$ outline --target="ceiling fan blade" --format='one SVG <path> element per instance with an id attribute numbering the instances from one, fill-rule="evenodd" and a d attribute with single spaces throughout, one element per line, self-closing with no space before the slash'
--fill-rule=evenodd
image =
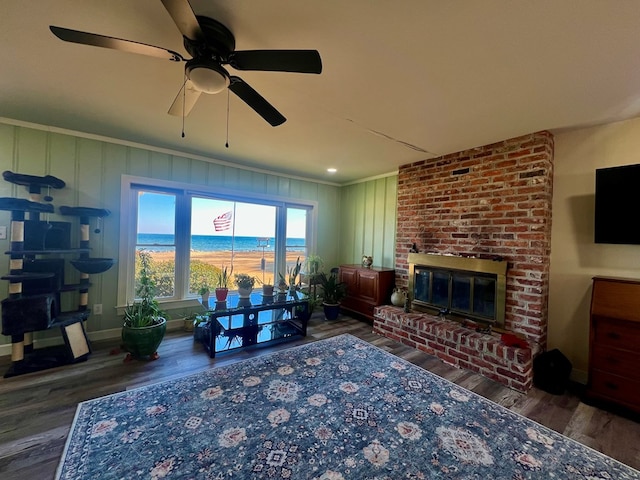
<path id="1" fill-rule="evenodd" d="M 183 115 L 187 117 L 199 98 L 202 92 L 196 89 L 190 80 L 187 80 L 176 96 L 168 112 L 171 115 L 182 117 Z"/>
<path id="2" fill-rule="evenodd" d="M 245 51 L 237 51 L 231 54 L 229 60 L 229 65 L 239 70 L 282 71 L 286 72 L 309 73 L 319 74 L 322 70 L 322 62 L 318 51 L 314 50 L 249 50 Z"/>
<path id="3" fill-rule="evenodd" d="M 184 59 L 179 53 L 159 47 L 132 41 L 69 29 L 55 26 L 49 26 L 51 32 L 60 39 L 68 42 L 112 49 L 131 53 L 135 53 L 173 61 L 184 61 Z"/>
<path id="4" fill-rule="evenodd" d="M 286 118 L 270 104 L 257 92 L 250 86 L 240 78 L 236 76 L 230 76 L 230 83 L 228 88 L 249 106 L 253 109 L 269 123 L 274 127 L 280 125 L 286 121 Z"/>
<path id="5" fill-rule="evenodd" d="M 172 18 L 182 35 L 192 40 L 199 40 L 205 38 L 202 30 L 189 2 L 186 0 L 161 0 L 165 8 Z"/>

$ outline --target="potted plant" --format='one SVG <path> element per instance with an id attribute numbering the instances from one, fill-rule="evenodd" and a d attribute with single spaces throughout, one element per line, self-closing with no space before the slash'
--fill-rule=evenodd
<path id="1" fill-rule="evenodd" d="M 326 320 L 335 320 L 339 313 L 340 301 L 346 296 L 347 290 L 346 284 L 338 281 L 338 277 L 336 273 L 327 274 L 322 271 L 318 276 L 319 284 L 321 288 L 324 312 Z"/>
<path id="2" fill-rule="evenodd" d="M 138 286 L 135 293 L 138 299 L 125 308 L 122 332 L 122 340 L 124 349 L 129 352 L 125 361 L 129 360 L 133 357 L 137 358 L 149 356 L 154 360 L 158 358 L 157 349 L 166 333 L 166 315 L 159 306 L 155 296 L 156 285 L 150 275 L 150 253 L 139 250 L 138 254 L 141 268 Z"/>
<path id="3" fill-rule="evenodd" d="M 234 275 L 234 282 L 238 288 L 239 298 L 249 298 L 253 288 L 257 279 L 249 274 L 241 273 Z"/>
<path id="4" fill-rule="evenodd" d="M 284 277 L 280 272 L 279 274 L 279 279 L 277 287 L 278 285 L 279 294 L 285 294 L 287 289 L 287 285 L 286 281 Z"/>
<path id="5" fill-rule="evenodd" d="M 317 255 L 311 254 L 306 259 L 306 273 L 311 277 L 320 273 L 323 266 L 323 261 L 321 257 Z"/>
<path id="6" fill-rule="evenodd" d="M 221 269 L 217 273 L 216 281 L 217 285 L 215 291 L 216 301 L 221 302 L 226 301 L 228 293 L 228 285 L 233 269 L 229 272 L 228 268 L 223 265 Z"/>
<path id="7" fill-rule="evenodd" d="M 295 294 L 297 289 L 300 285 L 300 281 L 299 277 L 302 266 L 300 262 L 300 257 L 298 257 L 295 265 L 291 267 L 287 267 L 286 273 L 286 277 L 280 273 L 280 285 L 285 285 L 289 290 L 291 294 Z"/>
<path id="8" fill-rule="evenodd" d="M 283 276 L 279 272 L 278 277 L 279 275 L 279 280 L 277 286 L 277 292 L 275 297 L 277 301 L 281 302 L 286 300 L 287 285 L 285 280 Z"/>
<path id="9" fill-rule="evenodd" d="M 190 317 L 192 324 L 192 329 L 194 333 L 194 341 L 204 341 L 206 334 L 206 330 L 209 324 L 209 315 L 202 313 L 193 313 Z"/>
<path id="10" fill-rule="evenodd" d="M 303 280 L 307 285 L 307 291 L 309 306 L 309 313 L 312 314 L 320 300 L 320 297 L 317 291 L 317 287 L 319 282 L 319 275 L 324 264 L 323 260 L 320 256 L 311 254 L 307 257 L 305 261 L 306 278 Z"/>
<path id="11" fill-rule="evenodd" d="M 205 308 L 208 308 L 209 302 L 210 290 L 207 284 L 206 283 L 202 286 L 201 286 L 198 292 L 201 297 L 201 302 Z"/>
<path id="12" fill-rule="evenodd" d="M 262 284 L 262 292 L 263 296 L 268 297 L 272 297 L 274 294 L 274 285 L 273 285 L 271 277 L 269 277 L 267 281 Z"/>

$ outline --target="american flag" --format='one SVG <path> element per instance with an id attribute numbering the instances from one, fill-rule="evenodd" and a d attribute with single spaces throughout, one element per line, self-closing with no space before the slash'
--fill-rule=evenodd
<path id="1" fill-rule="evenodd" d="M 232 217 L 232 213 L 233 212 L 229 211 L 217 217 L 213 221 L 215 231 L 222 231 L 227 230 L 231 227 Z"/>

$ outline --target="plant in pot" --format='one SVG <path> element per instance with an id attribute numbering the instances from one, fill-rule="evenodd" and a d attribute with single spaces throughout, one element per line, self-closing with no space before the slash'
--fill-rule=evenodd
<path id="1" fill-rule="evenodd" d="M 338 281 L 338 277 L 336 273 L 332 273 L 328 275 L 324 272 L 321 272 L 318 277 L 319 283 L 322 290 L 322 297 L 325 316 L 326 320 L 335 320 L 339 314 L 340 302 L 346 295 L 347 291 L 346 284 Z"/>
<path id="2" fill-rule="evenodd" d="M 234 281 L 238 289 L 238 293 L 240 298 L 249 298 L 257 279 L 249 274 L 242 273 L 234 275 Z"/>
<path id="3" fill-rule="evenodd" d="M 202 305 L 206 308 L 208 308 L 209 302 L 210 291 L 209 287 L 206 283 L 202 286 L 201 286 L 198 292 L 201 297 L 201 301 Z"/>
<path id="4" fill-rule="evenodd" d="M 204 313 L 194 313 L 189 317 L 192 323 L 192 330 L 194 333 L 194 341 L 203 341 L 206 336 L 206 331 L 210 322 L 208 314 Z"/>
<path id="5" fill-rule="evenodd" d="M 322 258 L 318 255 L 310 254 L 306 259 L 306 271 L 307 275 L 311 276 L 318 275 L 321 271 L 324 263 Z"/>
<path id="6" fill-rule="evenodd" d="M 226 301 L 228 294 L 228 286 L 229 282 L 233 269 L 229 272 L 228 268 L 223 265 L 221 269 L 217 272 L 216 281 L 216 285 L 215 294 L 217 302 L 222 302 Z"/>
<path id="7" fill-rule="evenodd" d="M 160 308 L 155 296 L 156 286 L 150 275 L 150 253 L 139 250 L 138 254 L 141 270 L 136 295 L 138 299 L 124 309 L 124 319 L 122 331 L 122 340 L 124 349 L 128 352 L 126 360 L 148 356 L 154 360 L 158 358 L 157 349 L 166 333 L 166 313 Z"/>
<path id="8" fill-rule="evenodd" d="M 289 289 L 290 294 L 294 295 L 299 287 L 301 282 L 299 277 L 302 266 L 300 262 L 300 257 L 298 257 L 295 266 L 287 267 L 286 272 L 286 276 L 279 272 L 280 280 L 279 284 Z"/>
<path id="9" fill-rule="evenodd" d="M 286 300 L 287 285 L 283 275 L 280 273 L 278 273 L 279 280 L 277 285 L 277 289 L 276 300 L 280 302 Z"/>
<path id="10" fill-rule="evenodd" d="M 273 285 L 271 277 L 269 277 L 262 285 L 262 295 L 266 297 L 272 297 L 274 294 L 274 285 Z"/>
<path id="11" fill-rule="evenodd" d="M 307 285 L 307 292 L 306 290 L 309 306 L 309 313 L 312 314 L 316 306 L 322 301 L 317 291 L 317 287 L 319 282 L 319 275 L 324 264 L 323 259 L 318 255 L 310 254 L 305 261 L 305 279 L 303 280 Z"/>

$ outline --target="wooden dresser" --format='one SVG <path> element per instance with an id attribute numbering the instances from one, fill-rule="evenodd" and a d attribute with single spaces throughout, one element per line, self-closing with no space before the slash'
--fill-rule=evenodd
<path id="1" fill-rule="evenodd" d="M 389 303 L 395 281 L 395 269 L 378 268 L 372 267 L 368 268 L 358 265 L 340 265 L 340 281 L 347 285 L 347 297 L 341 301 L 341 309 L 347 312 L 360 314 L 373 322 L 374 307 Z"/>
<path id="2" fill-rule="evenodd" d="M 594 277 L 593 282 L 590 324 L 589 376 L 586 394 L 588 398 L 614 403 L 636 412 L 640 411 L 640 280 L 605 277 Z"/>

